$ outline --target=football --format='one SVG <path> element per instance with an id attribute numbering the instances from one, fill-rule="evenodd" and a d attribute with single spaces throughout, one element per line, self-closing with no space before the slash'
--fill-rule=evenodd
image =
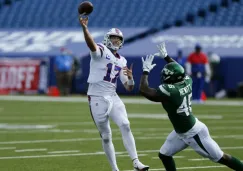
<path id="1" fill-rule="evenodd" d="M 93 9 L 93 4 L 92 3 L 88 1 L 85 1 L 79 4 L 81 5 L 78 6 L 78 10 L 79 14 L 86 15 L 90 15 L 88 14 L 92 13 Z"/>

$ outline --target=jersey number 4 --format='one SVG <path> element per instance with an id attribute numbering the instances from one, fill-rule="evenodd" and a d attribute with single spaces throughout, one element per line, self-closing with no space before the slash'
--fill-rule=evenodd
<path id="1" fill-rule="evenodd" d="M 104 76 L 103 80 L 114 83 L 116 83 L 118 77 L 121 70 L 122 69 L 118 66 L 111 64 L 113 63 L 108 63 L 107 66 L 107 71 L 106 76 Z M 111 78 L 111 74 L 112 70 L 116 73 L 114 78 Z"/>
<path id="2" fill-rule="evenodd" d="M 177 112 L 178 114 L 183 113 L 187 114 L 186 115 L 186 116 L 190 115 L 190 114 L 192 111 L 191 105 L 191 101 L 192 93 L 189 94 L 183 98 L 183 102 L 182 103 L 177 110 Z"/>

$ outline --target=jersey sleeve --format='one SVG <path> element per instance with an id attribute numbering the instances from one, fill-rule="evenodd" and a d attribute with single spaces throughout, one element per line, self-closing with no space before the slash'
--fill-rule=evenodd
<path id="1" fill-rule="evenodd" d="M 169 97 L 171 96 L 171 91 L 168 85 L 167 84 L 163 84 L 161 85 L 157 88 L 157 92 L 160 96 Z M 173 86 L 172 84 L 171 86 Z"/>
<path id="2" fill-rule="evenodd" d="M 123 84 L 125 84 L 128 80 L 128 78 L 125 74 L 124 76 L 123 69 L 122 67 L 120 73 L 119 77 L 122 83 Z M 127 62 L 125 58 L 123 58 L 124 62 L 123 60 L 123 67 L 127 66 Z"/>
<path id="3" fill-rule="evenodd" d="M 98 43 L 95 45 L 97 46 L 97 50 L 94 52 L 90 51 L 90 54 L 93 59 L 99 59 L 103 57 L 104 51 L 105 50 L 104 46 Z"/>

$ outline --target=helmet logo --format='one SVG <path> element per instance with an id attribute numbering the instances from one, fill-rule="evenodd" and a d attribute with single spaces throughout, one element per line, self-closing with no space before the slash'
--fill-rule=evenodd
<path id="1" fill-rule="evenodd" d="M 116 28 L 115 27 L 115 31 L 119 36 L 120 34 L 120 30 Z"/>
<path id="2" fill-rule="evenodd" d="M 174 73 L 174 72 L 166 68 L 164 68 L 163 71 L 166 75 L 173 75 Z"/>

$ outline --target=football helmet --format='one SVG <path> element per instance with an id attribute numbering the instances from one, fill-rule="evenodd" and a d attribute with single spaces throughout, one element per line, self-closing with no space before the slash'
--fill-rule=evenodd
<path id="1" fill-rule="evenodd" d="M 166 64 L 162 70 L 161 73 L 161 82 L 165 83 L 170 84 L 176 83 L 184 80 L 185 75 L 185 71 L 183 67 L 176 62 L 172 62 L 167 64 Z"/>
<path id="2" fill-rule="evenodd" d="M 111 29 L 106 33 L 104 37 L 103 44 L 107 47 L 113 50 L 117 50 L 121 48 L 123 45 L 124 41 L 123 34 L 120 30 L 116 28 L 113 28 Z M 120 37 L 122 41 L 121 41 L 120 45 L 117 46 L 113 45 L 113 44 L 110 39 L 110 36 L 116 36 Z"/>

